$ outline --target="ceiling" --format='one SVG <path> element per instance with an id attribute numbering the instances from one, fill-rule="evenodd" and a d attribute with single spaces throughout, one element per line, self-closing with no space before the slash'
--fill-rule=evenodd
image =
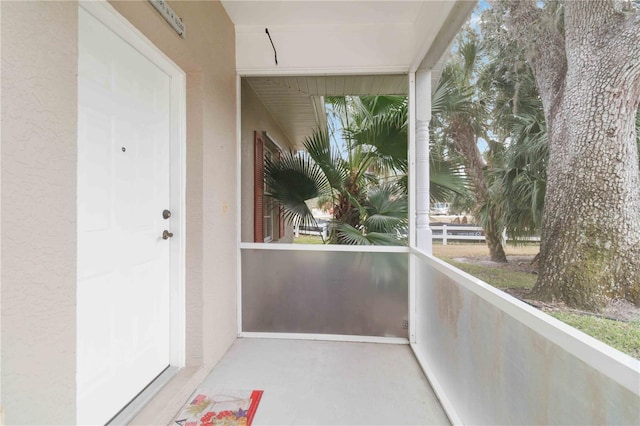
<path id="1" fill-rule="evenodd" d="M 279 25 L 321 25 L 344 24 L 352 25 L 365 24 L 413 23 L 423 5 L 421 1 L 337 1 L 333 0 L 323 1 L 262 1 L 222 0 L 223 5 L 234 24 L 240 26 L 264 25 L 268 26 Z"/>
<path id="2" fill-rule="evenodd" d="M 406 95 L 408 87 L 408 75 L 349 75 L 345 76 L 250 77 L 245 78 L 256 94 L 285 133 L 294 144 L 300 144 L 318 125 L 326 124 L 326 116 L 324 108 L 324 96 L 366 95 Z"/>
<path id="3" fill-rule="evenodd" d="M 442 65 L 442 58 L 458 30 L 476 5 L 476 1 L 462 0 L 427 1 L 303 0 L 276 1 L 268 0 L 222 0 L 222 4 L 236 28 L 236 70 L 248 83 L 291 141 L 298 144 L 318 126 L 326 121 L 323 96 L 408 94 L 408 74 L 420 68 L 432 70 L 432 87 L 438 78 Z"/>

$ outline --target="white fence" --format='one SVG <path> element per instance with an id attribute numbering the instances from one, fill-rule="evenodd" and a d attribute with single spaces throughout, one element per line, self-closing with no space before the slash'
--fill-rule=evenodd
<path id="1" fill-rule="evenodd" d="M 481 227 L 473 226 L 448 225 L 444 224 L 442 225 L 432 225 L 430 227 L 433 232 L 432 237 L 433 240 L 442 240 L 442 245 L 447 245 L 447 241 L 461 241 L 468 240 L 481 242 L 486 240 Z M 540 242 L 540 236 L 533 236 L 531 237 L 522 238 L 519 240 Z M 507 234 L 505 229 L 502 234 L 503 241 L 507 241 L 512 239 Z"/>
<path id="2" fill-rule="evenodd" d="M 432 235 L 432 240 L 442 240 L 442 245 L 447 245 L 448 241 L 466 241 L 482 242 L 486 241 L 482 227 L 475 226 L 453 225 L 444 225 L 431 225 Z M 313 235 L 322 236 L 323 240 L 326 240 L 328 236 L 328 225 L 320 225 L 311 229 L 308 227 L 301 227 L 297 225 L 294 228 L 294 235 L 298 238 L 301 234 L 308 235 Z M 529 241 L 540 242 L 540 237 L 538 236 L 520 238 L 521 241 Z M 503 242 L 514 240 L 507 235 L 505 229 L 502 234 Z"/>
<path id="3" fill-rule="evenodd" d="M 323 240 L 326 240 L 328 237 L 328 228 L 326 227 L 318 227 L 314 230 L 302 228 L 300 226 L 296 225 L 294 227 L 294 233 L 295 237 L 299 237 L 302 234 L 307 235 L 311 235 L 322 236 Z"/>

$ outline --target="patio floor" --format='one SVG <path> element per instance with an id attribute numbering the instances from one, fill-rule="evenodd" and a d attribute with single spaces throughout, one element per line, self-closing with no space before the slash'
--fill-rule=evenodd
<path id="1" fill-rule="evenodd" d="M 308 425 L 353 425 L 450 424 L 447 418 L 408 345 L 395 345 L 362 343 L 240 338 L 233 345 L 221 361 L 203 382 L 203 386 L 219 389 L 262 389 L 264 393 L 253 423 L 257 425 L 281 425 L 285 424 Z"/>

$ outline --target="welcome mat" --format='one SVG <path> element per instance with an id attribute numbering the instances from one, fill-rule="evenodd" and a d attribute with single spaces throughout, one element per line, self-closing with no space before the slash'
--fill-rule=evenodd
<path id="1" fill-rule="evenodd" d="M 263 390 L 214 390 L 199 388 L 185 405 L 177 416 L 172 424 L 180 426 L 250 426 L 263 393 Z"/>

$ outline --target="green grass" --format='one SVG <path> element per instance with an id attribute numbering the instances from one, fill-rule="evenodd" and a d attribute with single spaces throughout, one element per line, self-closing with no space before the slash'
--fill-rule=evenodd
<path id="1" fill-rule="evenodd" d="M 493 286 L 501 289 L 510 288 L 524 288 L 528 289 L 532 288 L 536 280 L 536 275 L 528 273 L 513 271 L 496 267 L 478 265 L 462 262 L 452 260 L 447 258 L 442 258 L 448 263 L 484 281 Z"/>
<path id="2" fill-rule="evenodd" d="M 321 236 L 317 235 L 318 236 L 310 235 L 301 235 L 298 237 L 294 237 L 294 241 L 292 241 L 296 244 L 323 244 L 323 242 Z"/>
<path id="3" fill-rule="evenodd" d="M 549 312 L 549 314 L 563 322 L 633 357 L 640 359 L 640 322 L 624 322 L 606 319 L 594 316 L 559 312 Z"/>

